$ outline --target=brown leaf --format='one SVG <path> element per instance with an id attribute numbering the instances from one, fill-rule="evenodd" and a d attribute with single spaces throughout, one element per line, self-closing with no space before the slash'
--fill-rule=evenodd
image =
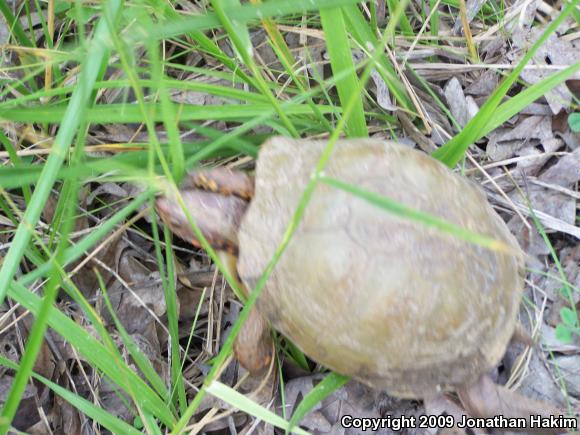
<path id="1" fill-rule="evenodd" d="M 538 350 L 534 350 L 529 360 L 526 372 L 519 383 L 518 392 L 523 396 L 541 401 L 550 404 L 550 407 L 555 409 L 565 406 L 565 398 L 555 382 L 553 376 L 548 370 L 544 362 L 540 359 L 541 354 Z M 504 357 L 503 362 L 510 373 L 521 353 L 516 346 L 510 345 Z M 542 344 L 542 337 L 538 340 Z"/>
<path id="2" fill-rule="evenodd" d="M 78 409 L 56 394 L 55 396 L 54 406 L 51 413 L 53 424 L 55 427 L 55 434 L 67 435 L 72 434 L 81 434 L 81 421 Z"/>
<path id="3" fill-rule="evenodd" d="M 573 354 L 580 353 L 580 341 L 576 336 L 572 343 L 568 344 L 564 343 L 556 337 L 555 328 L 544 323 L 541 327 L 541 341 L 543 349 L 547 352 L 557 352 L 563 354 Z"/>
<path id="4" fill-rule="evenodd" d="M 580 399 L 580 354 L 575 355 L 561 356 L 557 356 L 549 362 L 554 372 L 559 374 L 559 377 L 564 384 L 567 393 Z"/>
<path id="5" fill-rule="evenodd" d="M 158 317 L 163 315 L 166 311 L 164 292 L 158 271 L 152 270 L 143 263 L 139 252 L 131 250 L 124 250 L 119 262 L 119 274 L 124 282 L 114 281 L 109 290 L 109 297 L 119 319 L 130 334 L 144 331 L 154 315 Z M 108 311 L 104 307 L 102 315 L 106 319 L 110 319 Z M 152 267 L 156 265 L 148 264 Z"/>
<path id="6" fill-rule="evenodd" d="M 555 71 L 548 69 L 552 66 L 566 67 L 574 64 L 580 61 L 580 44 L 575 40 L 569 41 L 559 37 L 557 34 L 552 34 L 545 43 L 541 45 L 535 54 L 530 64 L 537 67 L 547 67 L 542 69 L 534 68 L 526 68 L 521 72 L 521 77 L 530 84 L 534 84 L 553 74 Z M 514 52 L 512 54 L 514 64 L 518 62 L 523 55 L 540 36 L 545 29 L 535 27 L 523 28 L 517 27 L 513 35 Z M 572 100 L 572 94 L 565 84 L 563 83 L 547 93 L 545 97 L 553 113 L 557 114 L 563 109 L 568 109 Z M 571 78 L 576 79 L 580 79 L 580 73 L 577 73 Z"/>
<path id="7" fill-rule="evenodd" d="M 456 424 L 462 421 L 464 417 L 470 417 L 461 406 L 447 396 L 445 395 L 439 395 L 435 397 L 424 400 L 425 412 L 426 415 L 449 415 L 453 417 Z M 447 434 L 455 434 L 460 435 L 467 434 L 467 432 L 461 429 L 456 427 L 452 428 L 449 428 Z M 443 435 L 437 428 L 432 428 L 428 431 L 431 434 Z M 485 434 L 488 432 L 478 429 L 474 429 L 475 434 Z"/>
<path id="8" fill-rule="evenodd" d="M 456 77 L 453 77 L 446 85 L 444 89 L 446 100 L 454 117 L 461 127 L 464 127 L 478 111 L 477 105 L 472 98 L 468 99 L 466 97 L 459 81 Z"/>
<path id="9" fill-rule="evenodd" d="M 460 389 L 458 393 L 462 403 L 467 411 L 471 414 L 477 417 L 489 418 L 500 415 L 506 418 L 525 418 L 527 419 L 533 415 L 540 415 L 545 417 L 562 415 L 556 408 L 547 403 L 536 401 L 493 383 L 490 378 L 484 375 L 474 384 Z M 553 431 L 546 429 L 541 429 L 539 433 L 562 433 L 562 429 Z M 530 431 L 529 427 L 525 430 Z"/>
<path id="10" fill-rule="evenodd" d="M 40 417 L 37 410 L 37 404 L 35 397 L 38 393 L 37 389 L 32 383 L 27 383 L 23 394 L 18 406 L 18 409 L 14 418 L 11 424 L 17 429 L 22 431 L 26 431 L 38 421 Z M 0 377 L 0 406 L 3 406 L 12 385 L 15 377 L 5 374 Z"/>
<path id="11" fill-rule="evenodd" d="M 537 144 L 545 140 L 551 139 L 553 135 L 551 131 L 551 118 L 544 116 L 530 116 L 528 117 L 522 117 L 517 124 L 513 128 L 507 127 L 497 129 L 489 135 L 489 142 L 486 151 L 493 161 L 499 161 L 513 156 L 522 147 L 534 139 L 538 141 L 532 144 Z"/>
<path id="12" fill-rule="evenodd" d="M 570 153 L 559 158 L 555 165 L 552 166 L 543 173 L 539 178 L 543 182 L 551 184 L 555 184 L 564 187 L 569 187 L 580 180 L 580 148 L 578 148 L 571 153 Z"/>
<path id="13" fill-rule="evenodd" d="M 495 71 L 486 69 L 480 74 L 477 77 L 471 84 L 466 87 L 465 92 L 467 94 L 477 96 L 483 96 L 487 97 L 494 91 L 498 84 L 498 76 Z"/>

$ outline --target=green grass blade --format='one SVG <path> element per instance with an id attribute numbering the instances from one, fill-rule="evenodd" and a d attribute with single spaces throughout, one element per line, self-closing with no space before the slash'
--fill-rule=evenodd
<path id="1" fill-rule="evenodd" d="M 362 189 L 358 187 L 327 176 L 321 176 L 319 180 L 328 185 L 350 193 L 363 199 L 374 205 L 399 217 L 422 224 L 467 242 L 475 244 L 494 251 L 511 253 L 513 250 L 502 241 L 486 236 L 474 232 L 429 214 L 416 210 L 384 196 Z"/>
<path id="2" fill-rule="evenodd" d="M 181 142 L 178 126 L 176 122 L 178 109 L 171 100 L 165 84 L 164 68 L 158 53 L 158 44 L 151 40 L 148 46 L 148 52 L 151 63 L 152 76 L 152 80 L 158 84 L 158 95 L 164 127 L 167 134 L 170 154 L 171 158 L 170 162 L 173 175 L 176 179 L 180 180 L 185 173 L 183 144 Z M 160 153 L 158 142 L 155 147 Z M 153 162 L 153 155 L 151 155 L 151 162 Z"/>
<path id="3" fill-rule="evenodd" d="M 44 288 L 44 295 L 42 304 L 33 323 L 20 361 L 20 365 L 5 401 L 1 414 L 2 420 L 9 423 L 13 420 L 42 345 L 47 328 L 47 319 L 49 311 L 54 303 L 61 283 L 61 276 L 57 266 L 63 261 L 66 248 L 69 243 L 69 234 L 73 229 L 75 208 L 67 205 L 77 202 L 79 191 L 79 182 L 74 178 L 64 183 L 57 205 L 53 222 L 53 233 L 60 232 L 60 237 L 54 255 L 46 251 L 46 257 L 52 257 L 49 262 L 52 266 L 50 276 L 47 284 Z M 82 127 L 76 145 L 71 161 L 76 162 L 80 160 L 83 149 L 80 143 L 85 141 L 86 126 Z M 0 433 L 8 432 L 8 425 L 0 424 Z M 49 239 L 52 243 L 53 234 Z"/>
<path id="4" fill-rule="evenodd" d="M 576 112 L 578 113 L 573 113 L 569 115 L 568 119 L 568 123 L 570 127 L 571 131 L 575 132 L 576 133 L 580 132 L 580 113 Z"/>
<path id="5" fill-rule="evenodd" d="M 231 388 L 217 381 L 213 381 L 207 388 L 207 392 L 241 410 L 277 427 L 287 430 L 290 428 L 289 423 L 277 415 L 254 402 L 246 396 Z M 301 435 L 307 435 L 309 433 L 299 428 L 296 428 L 291 431 Z"/>
<path id="6" fill-rule="evenodd" d="M 153 415 L 145 412 L 141 412 L 142 421 L 143 425 L 147 434 L 150 435 L 163 435 L 165 432 L 159 427 L 158 422 Z"/>
<path id="7" fill-rule="evenodd" d="M 309 413 L 314 407 L 348 382 L 351 378 L 335 373 L 330 373 L 308 393 L 300 403 L 292 415 L 289 426 L 291 429 L 299 425 L 305 415 Z"/>
<path id="8" fill-rule="evenodd" d="M 431 36 L 435 37 L 439 37 L 440 19 L 440 15 L 438 10 L 437 10 L 431 14 L 430 23 L 430 32 Z M 434 7 L 438 7 L 438 0 L 429 0 L 430 9 L 432 10 Z"/>
<path id="9" fill-rule="evenodd" d="M 227 68 L 237 77 L 247 84 L 256 88 L 255 80 L 246 74 L 232 58 L 222 51 L 218 44 L 195 26 L 191 26 L 183 31 L 183 36 L 187 36 L 197 43 L 201 51 L 206 53 Z M 157 5 L 162 9 L 164 13 L 169 19 L 163 21 L 165 26 L 171 23 L 180 22 L 182 19 L 182 15 L 176 11 L 168 4 L 164 2 L 158 2 Z M 145 27 L 141 26 L 150 44 L 156 43 L 157 38 L 153 37 L 150 31 L 155 25 L 149 24 Z M 215 23 L 220 23 L 217 19 Z"/>
<path id="10" fill-rule="evenodd" d="M 580 70 L 580 61 L 562 70 L 555 73 L 528 87 L 524 90 L 520 92 L 508 101 L 498 106 L 494 112 L 489 122 L 481 132 L 479 136 L 484 136 L 503 124 L 520 111 L 566 80 Z"/>
<path id="11" fill-rule="evenodd" d="M 103 371 L 103 375 L 117 382 L 134 400 L 138 407 L 143 402 L 145 409 L 150 407 L 149 403 L 156 405 L 162 403 L 157 396 L 149 394 L 146 385 L 132 385 L 133 379 L 124 375 L 124 370 L 128 370 L 132 374 L 131 368 L 127 367 L 103 324 L 102 320 L 78 290 L 69 280 L 65 271 L 53 260 L 47 264 L 54 266 L 62 276 L 62 286 L 83 311 L 88 320 L 93 326 L 105 345 L 101 345 L 84 330 L 79 327 L 71 329 L 59 322 L 58 326 L 64 326 L 60 329 L 55 327 L 56 332 L 60 333 L 71 345 L 77 347 L 86 361 L 94 367 Z M 25 301 L 36 303 L 43 309 L 48 305 L 48 323 L 52 325 L 52 310 L 60 315 L 62 314 L 46 303 L 48 296 L 40 300 L 33 294 L 34 298 L 29 296 Z M 86 250 L 79 250 L 78 245 L 68 249 L 67 252 L 77 250 L 77 252 L 70 252 L 71 258 L 66 258 L 70 262 L 84 254 Z M 46 265 L 46 261 L 28 252 L 29 257 L 33 263 L 37 265 L 41 264 Z M 18 291 L 25 288 L 19 283 L 13 283 L 9 296 L 19 301 L 18 297 L 13 295 L 12 290 Z M 162 382 L 158 382 L 157 386 L 161 396 L 166 399 L 169 395 Z M 104 358 L 109 362 L 114 362 L 111 366 L 103 365 L 99 358 Z M 36 311 L 38 320 L 42 316 Z M 42 338 L 42 334 L 30 334 L 34 335 Z M 137 377 L 137 382 L 143 382 Z M 134 390 L 140 394 L 133 394 Z M 43 241 L 37 240 L 42 245 Z"/>
<path id="12" fill-rule="evenodd" d="M 377 37 L 369 26 L 357 5 L 349 5 L 342 8 L 344 16 L 348 24 L 348 28 L 358 45 L 365 50 L 372 48 L 372 53 L 381 52 L 376 61 L 377 72 L 381 75 L 394 99 L 404 108 L 410 111 L 413 110 L 413 106 L 404 86 L 403 86 L 392 65 L 388 58 L 382 52 L 382 48 Z"/>
<path id="13" fill-rule="evenodd" d="M 241 62 L 245 63 L 246 59 L 253 56 L 253 47 L 248 29 L 246 24 L 238 23 L 235 16 L 231 16 L 233 25 L 231 29 L 228 29 L 231 38 L 235 41 L 234 48 Z M 221 14 L 234 9 L 241 7 L 241 4 L 239 0 L 214 0 L 213 3 L 217 13 L 218 17 L 222 18 Z"/>
<path id="14" fill-rule="evenodd" d="M 294 14 L 299 14 L 322 9 L 337 7 L 359 3 L 361 0 L 295 0 L 291 1 L 281 0 L 271 0 L 258 5 L 246 4 L 239 7 L 233 8 L 227 11 L 229 16 L 236 17 L 236 22 L 240 24 L 247 24 L 253 21 L 258 21 L 265 18 L 279 17 Z M 167 39 L 194 31 L 200 31 L 209 30 L 221 27 L 222 23 L 216 14 L 210 13 L 202 16 L 197 16 L 173 20 L 154 26 L 150 29 L 143 29 L 143 34 L 136 34 L 134 37 L 136 42 L 140 40 L 143 36 L 152 37 L 156 39 Z"/>
<path id="15" fill-rule="evenodd" d="M 0 11 L 3 15 L 9 28 L 14 35 L 19 44 L 26 47 L 33 47 L 33 44 L 24 31 L 18 19 L 13 15 L 7 0 L 0 0 Z"/>
<path id="16" fill-rule="evenodd" d="M 150 360 L 144 355 L 135 342 L 127 332 L 116 314 L 108 296 L 106 286 L 101 275 L 97 270 L 97 276 L 105 305 L 115 325 L 116 330 L 124 345 L 135 364 L 139 369 L 149 383 L 161 396 L 166 396 L 167 392 L 164 381 L 157 373 L 153 367 Z M 103 333 L 106 333 L 106 330 L 102 330 L 100 335 L 104 341 L 106 339 Z M 112 339 L 110 344 L 113 344 Z"/>
<path id="17" fill-rule="evenodd" d="M 482 136 L 487 124 L 492 118 L 501 101 L 518 77 L 525 66 L 533 57 L 539 48 L 545 43 L 548 38 L 572 12 L 576 8 L 575 2 L 569 2 L 561 13 L 550 23 L 542 34 L 529 50 L 523 57 L 516 67 L 502 82 L 486 102 L 480 109 L 476 116 L 469 121 L 463 130 L 446 144 L 434 152 L 432 156 L 440 160 L 447 165 L 451 167 L 458 163 L 469 146 Z"/>
<path id="18" fill-rule="evenodd" d="M 97 368 L 132 397 L 139 397 L 145 409 L 156 415 L 165 425 L 172 426 L 174 419 L 170 409 L 149 386 L 144 383 L 123 361 L 119 361 L 105 346 L 95 339 L 84 329 L 55 308 L 50 308 L 48 318 L 48 325 L 65 338 L 88 360 Z M 42 299 L 18 283 L 13 283 L 9 289 L 8 296 L 36 315 L 41 306 Z"/>
<path id="19" fill-rule="evenodd" d="M 368 133 L 362 99 L 362 94 L 353 95 L 359 88 L 356 70 L 352 57 L 351 49 L 342 12 L 339 8 L 325 9 L 320 11 L 321 21 L 330 58 L 331 66 L 334 76 L 344 74 L 341 79 L 337 81 L 336 85 L 343 108 L 351 98 L 356 98 L 356 104 L 346 126 L 346 132 L 348 137 L 368 137 Z"/>
<path id="20" fill-rule="evenodd" d="M 41 176 L 30 202 L 23 216 L 23 222 L 18 226 L 10 248 L 4 259 L 0 272 L 0 305 L 4 300 L 8 287 L 17 269 L 25 249 L 31 237 L 30 228 L 34 227 L 39 219 L 63 162 L 86 108 L 91 100 L 93 87 L 103 63 L 108 60 L 108 48 L 105 42 L 107 34 L 116 30 L 108 28 L 107 18 L 103 17 L 97 26 L 91 50 L 81 72 L 78 85 L 64 114 L 61 125 L 54 142 L 52 152 L 43 168 Z M 107 13 L 113 16 L 117 15 L 121 7 L 121 2 L 117 0 L 109 0 L 108 4 Z"/>
<path id="21" fill-rule="evenodd" d="M 174 260 L 174 253 L 171 247 L 171 240 L 170 231 L 165 226 L 164 236 L 166 251 L 165 264 L 167 264 L 167 274 L 165 270 L 159 237 L 158 226 L 153 224 L 153 232 L 155 244 L 155 251 L 159 266 L 159 271 L 163 281 L 163 285 L 165 296 L 167 317 L 171 348 L 171 357 L 170 364 L 172 386 L 172 403 L 179 404 L 180 411 L 184 412 L 187 407 L 187 403 L 185 387 L 182 372 L 185 361 L 181 362 L 180 351 L 179 314 L 177 299 L 177 295 L 174 278 L 176 274 Z M 155 219 L 154 215 L 151 220 Z"/>
<path id="22" fill-rule="evenodd" d="M 209 119 L 216 120 L 238 121 L 256 117 L 271 113 L 269 104 L 229 104 L 227 105 L 208 105 L 204 106 L 192 105 L 182 105 L 179 109 L 179 115 L 175 121 L 205 121 Z M 142 108 L 137 105 L 113 104 L 105 104 L 97 105 L 86 111 L 85 121 L 96 124 L 131 123 L 138 123 L 143 121 L 143 110 L 147 111 L 153 122 L 163 122 L 163 116 L 162 107 L 156 103 L 145 103 Z M 0 109 L 0 119 L 19 122 L 56 123 L 66 124 L 63 117 L 67 110 L 63 105 L 56 106 L 44 106 L 20 108 Z M 282 110 L 288 115 L 309 115 L 313 112 L 309 106 L 301 104 L 291 104 L 285 103 Z M 340 113 L 340 109 L 328 106 L 321 105 L 317 107 L 322 114 Z"/>
<path id="23" fill-rule="evenodd" d="M 402 13 L 399 23 L 400 29 L 402 30 L 403 34 L 409 36 L 413 36 L 414 34 L 412 27 L 406 15 Z M 396 11 L 400 4 L 400 0 L 385 0 L 388 7 L 391 16 Z"/>
<path id="24" fill-rule="evenodd" d="M 295 66 L 299 64 L 287 44 L 283 36 L 277 26 L 276 22 L 270 19 L 265 19 L 261 21 L 270 38 L 270 44 L 276 55 L 289 76 L 298 89 L 298 91 L 307 97 L 306 102 L 312 111 L 319 123 L 329 132 L 333 129 L 330 123 L 320 112 L 317 106 L 308 92 L 309 85 L 306 78 L 298 74 L 295 70 Z M 253 0 L 257 2 L 259 0 Z"/>
<path id="25" fill-rule="evenodd" d="M 113 433 L 120 434 L 135 435 L 142 434 L 138 430 L 89 401 L 81 397 L 40 375 L 34 372 L 30 375 L 45 385 L 81 412 Z M 13 370 L 18 370 L 19 366 L 9 359 L 0 356 L 0 364 Z"/>
<path id="26" fill-rule="evenodd" d="M 253 58 L 253 48 L 249 36 L 248 31 L 244 24 L 240 23 L 237 16 L 229 12 L 236 9 L 233 5 L 238 4 L 237 0 L 212 0 L 212 4 L 217 15 L 224 28 L 227 32 L 241 60 L 251 71 L 255 80 L 255 84 L 263 95 L 267 98 L 290 135 L 294 137 L 299 137 L 298 132 L 288 117 L 286 112 L 282 108 L 278 100 L 271 92 Z M 225 6 L 229 6 L 227 12 Z M 261 5 L 255 6 L 260 7 Z"/>
<path id="27" fill-rule="evenodd" d="M 312 410 L 317 404 L 321 402 L 335 391 L 339 389 L 349 381 L 349 377 L 334 373 L 330 373 L 306 395 L 295 410 L 289 423 L 289 429 L 292 429 L 299 424 L 306 414 Z"/>
<path id="28" fill-rule="evenodd" d="M 153 191 L 146 191 L 136 198 L 128 205 L 110 217 L 107 221 L 96 227 L 89 234 L 74 245 L 67 249 L 64 256 L 66 259 L 61 265 L 63 268 L 77 260 L 100 241 L 118 225 L 124 221 L 151 197 Z M 20 277 L 18 281 L 19 285 L 24 286 L 30 285 L 35 281 L 44 277 L 51 271 L 51 264 L 45 262 L 41 264 L 34 270 Z"/>

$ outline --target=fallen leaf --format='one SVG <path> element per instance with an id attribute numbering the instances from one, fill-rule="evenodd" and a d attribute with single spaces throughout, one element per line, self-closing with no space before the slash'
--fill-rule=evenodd
<path id="1" fill-rule="evenodd" d="M 564 356 L 557 356 L 552 360 L 549 361 L 550 366 L 552 366 L 552 371 L 558 374 L 557 382 L 562 382 L 564 385 L 567 393 L 580 399 L 580 354 Z"/>
<path id="2" fill-rule="evenodd" d="M 577 40 L 569 41 L 561 38 L 556 34 L 551 34 L 546 42 L 539 47 L 529 64 L 533 68 L 525 68 L 521 74 L 522 79 L 533 85 L 556 72 L 549 68 L 553 66 L 567 67 L 580 61 L 580 44 Z M 513 64 L 517 63 L 544 31 L 544 29 L 536 27 L 528 27 L 524 28 L 518 27 L 513 34 L 513 50 L 510 55 L 513 60 Z M 564 82 L 544 95 L 553 113 L 557 114 L 563 109 L 569 108 L 572 100 L 572 94 Z M 570 79 L 580 79 L 580 73 L 576 73 Z"/>
<path id="3" fill-rule="evenodd" d="M 455 76 L 452 79 L 448 81 L 444 89 L 445 97 L 451 111 L 455 119 L 462 128 L 476 115 L 478 109 L 474 100 L 470 98 L 469 101 L 466 97 L 459 81 Z"/>

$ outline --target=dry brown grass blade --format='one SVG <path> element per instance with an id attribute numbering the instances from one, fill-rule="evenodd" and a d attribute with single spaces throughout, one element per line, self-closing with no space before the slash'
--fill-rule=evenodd
<path id="1" fill-rule="evenodd" d="M 470 56 L 471 61 L 475 63 L 479 63 L 478 55 L 476 50 L 467 15 L 467 10 L 465 0 L 459 0 L 460 11 L 460 15 L 462 23 L 468 49 Z"/>

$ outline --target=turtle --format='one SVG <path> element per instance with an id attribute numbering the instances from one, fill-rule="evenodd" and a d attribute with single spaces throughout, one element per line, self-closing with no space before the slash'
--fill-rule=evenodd
<path id="1" fill-rule="evenodd" d="M 325 183 L 318 183 L 287 248 L 274 268 L 236 342 L 235 353 L 243 366 L 258 374 L 272 361 L 272 340 L 268 324 L 289 339 L 312 360 L 371 387 L 402 398 L 430 398 L 455 390 L 469 403 L 490 370 L 499 363 L 516 328 L 518 311 L 524 288 L 524 253 L 500 216 L 494 210 L 479 187 L 426 154 L 405 145 L 381 139 L 339 139 L 324 171 L 325 175 L 392 200 L 407 207 L 499 242 L 504 249 L 492 249 L 457 237 L 433 227 L 381 209 L 363 198 Z M 210 243 L 229 258 L 229 263 L 245 289 L 253 289 L 281 241 L 327 142 L 323 140 L 293 139 L 275 136 L 261 145 L 254 176 L 224 168 L 192 171 L 180 192 L 191 214 Z M 174 198 L 161 196 L 156 203 L 157 213 L 176 235 L 199 246 L 190 224 Z M 509 402 L 526 403 L 525 410 L 488 409 L 468 410 L 478 415 L 547 413 L 556 409 L 515 394 L 497 385 L 492 390 Z"/>

